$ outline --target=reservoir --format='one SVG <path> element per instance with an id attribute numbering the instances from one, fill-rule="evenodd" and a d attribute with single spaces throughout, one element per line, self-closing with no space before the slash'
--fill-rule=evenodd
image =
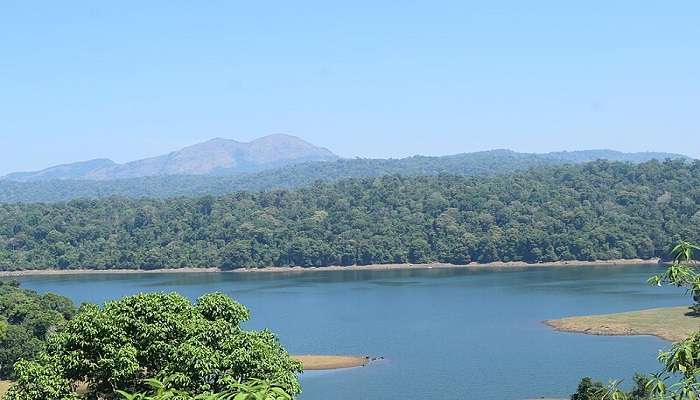
<path id="1" fill-rule="evenodd" d="M 176 291 L 193 299 L 207 292 L 222 291 L 252 309 L 252 318 L 245 326 L 250 329 L 271 328 L 291 354 L 333 354 L 366 355 L 385 358 L 364 367 L 341 370 L 309 372 L 302 375 L 302 400 L 478 399 L 487 400 L 517 400 L 544 397 L 566 397 L 574 391 L 581 377 L 588 376 L 604 381 L 624 378 L 628 384 L 634 372 L 656 372 L 659 368 L 656 358 L 658 349 L 667 347 L 668 343 L 654 337 L 608 337 L 556 332 L 540 321 L 568 316 L 605 313 L 688 304 L 690 300 L 681 289 L 650 287 L 645 279 L 664 270 L 661 266 L 636 265 L 595 267 L 539 267 L 496 269 L 455 269 L 338 271 L 274 273 L 208 273 L 86 274 L 20 277 L 23 287 L 62 294 L 77 302 L 102 302 L 141 292 Z"/>

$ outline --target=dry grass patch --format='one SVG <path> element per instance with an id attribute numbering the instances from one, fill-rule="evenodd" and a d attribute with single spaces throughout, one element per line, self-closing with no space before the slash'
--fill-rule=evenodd
<path id="1" fill-rule="evenodd" d="M 8 390 L 11 384 L 11 382 L 9 381 L 0 380 L 0 398 L 4 397 L 4 396 Z"/>
<path id="2" fill-rule="evenodd" d="M 346 368 L 357 367 L 363 366 L 369 363 L 370 358 L 365 356 L 348 356 L 326 355 L 291 355 L 292 358 L 302 363 L 304 370 L 322 370 Z"/>
<path id="3" fill-rule="evenodd" d="M 544 321 L 548 325 L 560 331 L 584 333 L 594 335 L 653 335 L 673 342 L 683 340 L 700 329 L 700 318 L 692 313 L 691 308 L 682 307 L 659 308 L 611 314 L 574 317 Z"/>

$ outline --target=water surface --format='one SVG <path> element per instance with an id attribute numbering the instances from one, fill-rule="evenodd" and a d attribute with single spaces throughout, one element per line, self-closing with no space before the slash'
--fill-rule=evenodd
<path id="1" fill-rule="evenodd" d="M 542 320 L 569 316 L 688 304 L 688 300 L 681 291 L 651 287 L 644 283 L 649 276 L 662 270 L 659 266 L 611 266 L 486 270 L 439 269 L 402 271 L 335 271 L 304 273 L 191 273 L 30 276 L 19 278 L 25 287 L 64 294 L 77 302 L 100 302 L 139 292 L 158 291 L 176 291 L 193 298 L 210 291 L 221 291 L 234 297 L 252 310 L 253 316 L 247 327 L 257 329 L 267 326 L 276 332 L 291 353 L 341 354 L 383 356 L 386 360 L 356 369 L 306 373 L 302 378 L 303 400 L 477 399 L 494 400 L 565 396 L 574 391 L 580 377 L 587 375 L 606 381 L 610 378 L 630 378 L 634 371 L 657 371 L 656 352 L 667 343 L 653 337 L 606 337 L 556 332 L 542 324 Z"/>

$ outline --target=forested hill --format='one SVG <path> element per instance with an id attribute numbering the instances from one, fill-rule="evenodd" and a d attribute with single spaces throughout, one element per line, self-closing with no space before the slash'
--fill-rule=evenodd
<path id="1" fill-rule="evenodd" d="M 173 175 L 110 180 L 45 180 L 25 182 L 18 182 L 11 180 L 0 180 L 0 202 L 59 202 L 82 198 L 103 198 L 113 196 L 133 198 L 168 198 L 180 196 L 190 197 L 208 195 L 218 196 L 242 190 L 253 191 L 263 190 L 292 189 L 311 186 L 314 182 L 321 181 L 331 182 L 349 178 L 373 177 L 396 174 L 407 176 L 449 174 L 469 176 L 490 176 L 510 173 L 536 167 L 588 162 L 600 159 L 626 161 L 635 163 L 648 161 L 652 159 L 689 159 L 683 155 L 664 153 L 625 153 L 608 150 L 592 150 L 538 154 L 513 152 L 508 150 L 494 150 L 438 157 L 417 156 L 400 159 L 344 159 L 335 161 L 302 163 L 255 173 L 222 176 L 202 175 Z"/>
<path id="2" fill-rule="evenodd" d="M 521 260 L 532 262 L 571 259 L 587 260 L 647 257 L 667 252 L 669 245 L 681 239 L 700 240 L 700 162 L 688 163 L 680 161 L 650 162 L 637 165 L 600 161 L 576 166 L 549 167 L 496 177 L 433 176 L 411 177 L 392 176 L 345 180 L 298 190 L 251 193 L 242 192 L 220 197 L 183 198 L 166 200 L 131 200 L 125 199 L 81 200 L 56 204 L 0 204 L 0 269 L 32 268 L 137 268 L 307 266 L 440 261 L 455 263 Z"/>

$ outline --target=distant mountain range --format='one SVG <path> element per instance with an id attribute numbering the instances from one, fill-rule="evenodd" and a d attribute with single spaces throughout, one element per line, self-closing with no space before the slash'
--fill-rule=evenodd
<path id="1" fill-rule="evenodd" d="M 327 149 L 315 146 L 297 137 L 283 134 L 274 134 L 246 143 L 227 139 L 217 138 L 178 150 L 165 155 L 119 164 L 107 159 L 99 159 L 56 166 L 39 171 L 11 173 L 1 179 L 19 182 L 30 182 L 54 180 L 106 180 L 175 175 L 230 175 L 255 172 L 310 161 L 332 161 L 339 158 Z"/>
<path id="2" fill-rule="evenodd" d="M 631 153 L 605 149 L 597 149 L 593 150 L 571 151 L 554 152 L 535 154 L 542 158 L 550 160 L 571 163 L 581 163 L 599 160 L 618 161 L 636 163 L 641 163 L 653 160 L 679 159 L 692 160 L 692 158 L 682 154 L 659 152 L 631 152 Z"/>
<path id="3" fill-rule="evenodd" d="M 328 150 L 316 147 L 293 137 L 275 135 L 258 140 L 276 143 L 275 157 L 267 156 L 256 162 L 211 161 L 204 166 L 191 161 L 188 171 L 198 171 L 187 174 L 172 174 L 179 170 L 173 166 L 185 164 L 173 160 L 182 160 L 181 154 L 199 155 L 188 159 L 206 160 L 208 152 L 231 153 L 217 149 L 216 143 L 239 143 L 219 139 L 190 147 L 163 157 L 172 161 L 162 163 L 171 167 L 158 170 L 158 175 L 116 179 L 103 178 L 108 174 L 99 171 L 126 171 L 98 161 L 65 165 L 34 173 L 12 174 L 0 181 L 0 202 L 9 203 L 59 202 L 82 198 L 92 199 L 114 196 L 133 198 L 169 198 L 183 196 L 221 195 L 237 191 L 292 189 L 309 186 L 318 181 L 334 181 L 351 178 L 373 177 L 394 174 L 408 176 L 448 174 L 470 176 L 485 176 L 500 175 L 535 168 L 569 164 L 579 164 L 602 159 L 617 162 L 641 163 L 649 161 L 670 159 L 686 161 L 693 160 L 685 155 L 666 153 L 626 153 L 609 150 L 591 150 L 537 154 L 516 152 L 508 150 L 495 150 L 436 157 L 416 156 L 399 159 L 339 159 Z M 295 144 L 301 150 L 283 155 L 277 153 L 294 146 L 281 146 L 279 142 Z M 306 158 L 319 159 L 323 161 L 301 161 Z"/>
<path id="4" fill-rule="evenodd" d="M 217 138 L 178 150 L 165 155 L 120 164 L 108 159 L 98 159 L 55 166 L 38 171 L 10 173 L 0 180 L 19 182 L 33 182 L 57 180 L 107 180 L 188 175 L 203 175 L 216 176 L 239 175 L 267 171 L 302 163 L 336 161 L 340 158 L 326 148 L 318 147 L 294 136 L 282 134 L 272 134 L 246 143 L 228 139 Z M 579 163 L 601 159 L 639 163 L 654 160 L 689 158 L 679 154 L 655 152 L 627 153 L 609 150 L 591 150 L 537 154 L 529 153 L 518 153 L 507 150 L 494 150 L 483 152 L 469 153 L 440 157 L 417 156 L 401 159 L 351 160 L 350 164 L 362 164 L 366 168 L 365 175 L 373 176 L 380 172 L 421 174 L 441 172 L 467 174 L 488 173 L 491 169 L 502 170 L 498 165 L 490 165 L 490 160 L 499 163 L 505 159 L 510 166 L 514 163 L 524 163 L 523 167 L 555 163 Z M 324 165 L 310 167 L 318 173 L 335 166 Z M 484 171 L 477 171 L 483 165 Z M 317 178 L 324 179 L 323 174 Z"/>

